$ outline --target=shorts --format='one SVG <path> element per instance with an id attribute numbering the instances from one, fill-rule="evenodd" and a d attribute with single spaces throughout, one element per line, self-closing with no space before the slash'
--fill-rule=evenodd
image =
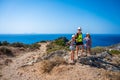
<path id="1" fill-rule="evenodd" d="M 69 49 L 73 51 L 75 50 L 75 46 L 70 46 Z"/>
<path id="2" fill-rule="evenodd" d="M 83 42 L 76 42 L 76 45 L 83 45 Z"/>

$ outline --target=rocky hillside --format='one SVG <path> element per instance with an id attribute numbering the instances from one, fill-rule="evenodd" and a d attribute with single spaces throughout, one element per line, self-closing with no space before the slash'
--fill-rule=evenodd
<path id="1" fill-rule="evenodd" d="M 87 56 L 81 57 L 78 59 L 76 59 L 76 63 L 73 65 L 69 64 L 70 52 L 67 46 L 65 46 L 65 42 L 68 41 L 64 38 L 59 38 L 54 41 L 50 42 L 45 42 L 37 43 L 37 45 L 40 45 L 38 49 L 25 51 L 20 50 L 19 55 L 10 57 L 6 57 L 6 62 L 3 63 L 5 64 L 0 64 L 1 65 L 0 69 L 0 80 L 120 80 L 120 44 L 108 47 L 97 47 L 92 49 L 92 54 L 91 56 Z M 4 53 L 4 55 L 8 54 L 9 50 L 8 52 Z M 6 66 L 6 63 L 10 63 L 8 64 Z M 0 56 L 1 60 L 3 59 Z M 3 52 L 4 52 L 3 50 L 2 54 L 3 56 Z M 13 51 L 11 48 L 10 51 L 11 49 L 13 53 Z M 78 52 L 81 53 L 81 51 Z M 84 54 L 86 54 L 85 51 Z M 62 46 L 61 44 L 62 42 Z M 25 47 L 24 49 L 26 49 Z"/>

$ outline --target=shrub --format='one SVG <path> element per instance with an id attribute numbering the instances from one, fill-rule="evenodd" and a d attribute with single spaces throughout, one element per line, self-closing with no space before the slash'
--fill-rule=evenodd
<path id="1" fill-rule="evenodd" d="M 47 47 L 47 51 L 46 49 L 47 53 L 50 53 L 55 51 L 58 50 L 67 50 L 68 52 L 69 48 L 68 46 L 61 46 L 57 45 L 53 42 L 46 46 Z"/>
<path id="2" fill-rule="evenodd" d="M 67 44 L 65 43 L 69 41 L 68 40 L 66 37 L 61 37 L 59 38 L 54 41 L 57 45 L 64 46 Z"/>
<path id="3" fill-rule="evenodd" d="M 2 42 L 0 40 L 0 46 L 2 46 Z"/>
<path id="4" fill-rule="evenodd" d="M 45 40 L 41 41 L 39 42 L 41 43 L 46 43 L 48 41 L 43 41 Z"/>
<path id="5" fill-rule="evenodd" d="M 68 50 L 68 46 L 64 46 L 67 44 L 65 43 L 69 41 L 68 40 L 66 37 L 61 37 L 57 39 L 52 42 L 48 45 L 47 46 L 47 53 L 48 53 L 58 50 L 63 49 Z"/>
<path id="6" fill-rule="evenodd" d="M 66 64 L 65 60 L 62 58 L 57 56 L 55 57 L 51 60 L 46 60 L 42 61 L 41 65 L 41 69 L 43 73 L 47 73 L 51 72 L 51 71 L 55 66 L 59 66 L 61 64 Z"/>
<path id="7" fill-rule="evenodd" d="M 96 48 L 92 48 L 91 52 L 92 50 L 92 53 L 100 53 L 106 51 L 106 49 L 102 47 L 94 47 Z"/>
<path id="8" fill-rule="evenodd" d="M 7 46 L 11 43 L 6 42 L 8 41 L 3 41 L 2 44 L 2 46 Z"/>
<path id="9" fill-rule="evenodd" d="M 16 47 L 25 47 L 26 45 L 22 43 L 16 42 L 17 43 L 12 43 L 11 46 Z"/>
<path id="10" fill-rule="evenodd" d="M 1 52 L 6 55 L 9 56 L 14 56 L 11 50 L 6 47 L 2 47 L 0 48 L 0 52 Z"/>
<path id="11" fill-rule="evenodd" d="M 30 45 L 29 44 L 29 48 L 33 50 L 38 49 L 39 49 L 39 48 L 41 45 L 37 43 L 35 43 Z"/>
<path id="12" fill-rule="evenodd" d="M 118 50 L 112 50 L 108 52 L 111 54 L 120 54 L 120 51 Z"/>

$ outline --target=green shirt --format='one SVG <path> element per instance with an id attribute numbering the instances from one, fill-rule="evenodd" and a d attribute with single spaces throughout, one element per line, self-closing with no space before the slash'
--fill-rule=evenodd
<path id="1" fill-rule="evenodd" d="M 83 42 L 82 34 L 78 34 L 77 39 L 76 37 L 76 42 Z"/>

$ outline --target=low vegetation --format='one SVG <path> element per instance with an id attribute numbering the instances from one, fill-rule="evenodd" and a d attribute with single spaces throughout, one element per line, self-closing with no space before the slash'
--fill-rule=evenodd
<path id="1" fill-rule="evenodd" d="M 0 42 L 0 46 L 9 46 L 10 43 L 6 41 L 2 41 L 4 42 Z"/>
<path id="2" fill-rule="evenodd" d="M 41 43 L 47 43 L 47 41 L 43 41 L 45 40 L 41 41 L 39 42 Z"/>
<path id="3" fill-rule="evenodd" d="M 91 49 L 92 53 L 100 53 L 105 51 L 107 50 L 103 47 L 96 47 Z"/>
<path id="4" fill-rule="evenodd" d="M 23 48 L 29 48 L 30 50 L 34 50 L 39 49 L 40 45 L 41 44 L 35 43 L 30 45 L 18 42 L 12 43 L 6 42 L 8 41 L 2 41 L 4 42 L 0 42 L 0 46 L 7 46 L 20 48 L 22 47 Z"/>
<path id="5" fill-rule="evenodd" d="M 39 49 L 39 48 L 41 45 L 37 43 L 33 43 L 35 44 L 28 45 L 28 49 L 29 47 L 32 51 L 33 50 Z"/>
<path id="6" fill-rule="evenodd" d="M 24 47 L 24 48 L 28 46 L 28 45 L 18 42 L 14 42 L 16 43 L 12 43 L 11 46 L 16 47 Z"/>
<path id="7" fill-rule="evenodd" d="M 47 46 L 47 53 L 53 52 L 54 51 L 63 49 L 68 50 L 68 46 L 67 48 L 66 44 L 68 41 L 69 40 L 65 37 L 61 37 L 53 41 L 48 45 Z"/>
<path id="8" fill-rule="evenodd" d="M 102 77 L 103 76 L 106 78 L 103 80 L 119 80 L 120 78 L 120 76 L 119 72 L 106 71 L 102 73 Z"/>
<path id="9" fill-rule="evenodd" d="M 108 52 L 111 54 L 120 54 L 120 50 L 112 50 Z"/>
<path id="10" fill-rule="evenodd" d="M 65 46 L 66 44 L 67 41 L 68 43 L 68 39 L 65 37 L 61 37 L 59 38 L 55 40 L 54 39 L 54 43 L 60 46 Z"/>
<path id="11" fill-rule="evenodd" d="M 51 72 L 54 67 L 57 66 L 61 65 L 62 64 L 67 64 L 65 60 L 61 57 L 56 56 L 51 60 L 46 60 L 42 61 L 40 69 L 41 69 L 43 73 L 47 73 Z"/>
<path id="12" fill-rule="evenodd" d="M 1 47 L 0 49 L 0 53 L 1 55 L 14 56 L 11 50 L 6 47 Z"/>

